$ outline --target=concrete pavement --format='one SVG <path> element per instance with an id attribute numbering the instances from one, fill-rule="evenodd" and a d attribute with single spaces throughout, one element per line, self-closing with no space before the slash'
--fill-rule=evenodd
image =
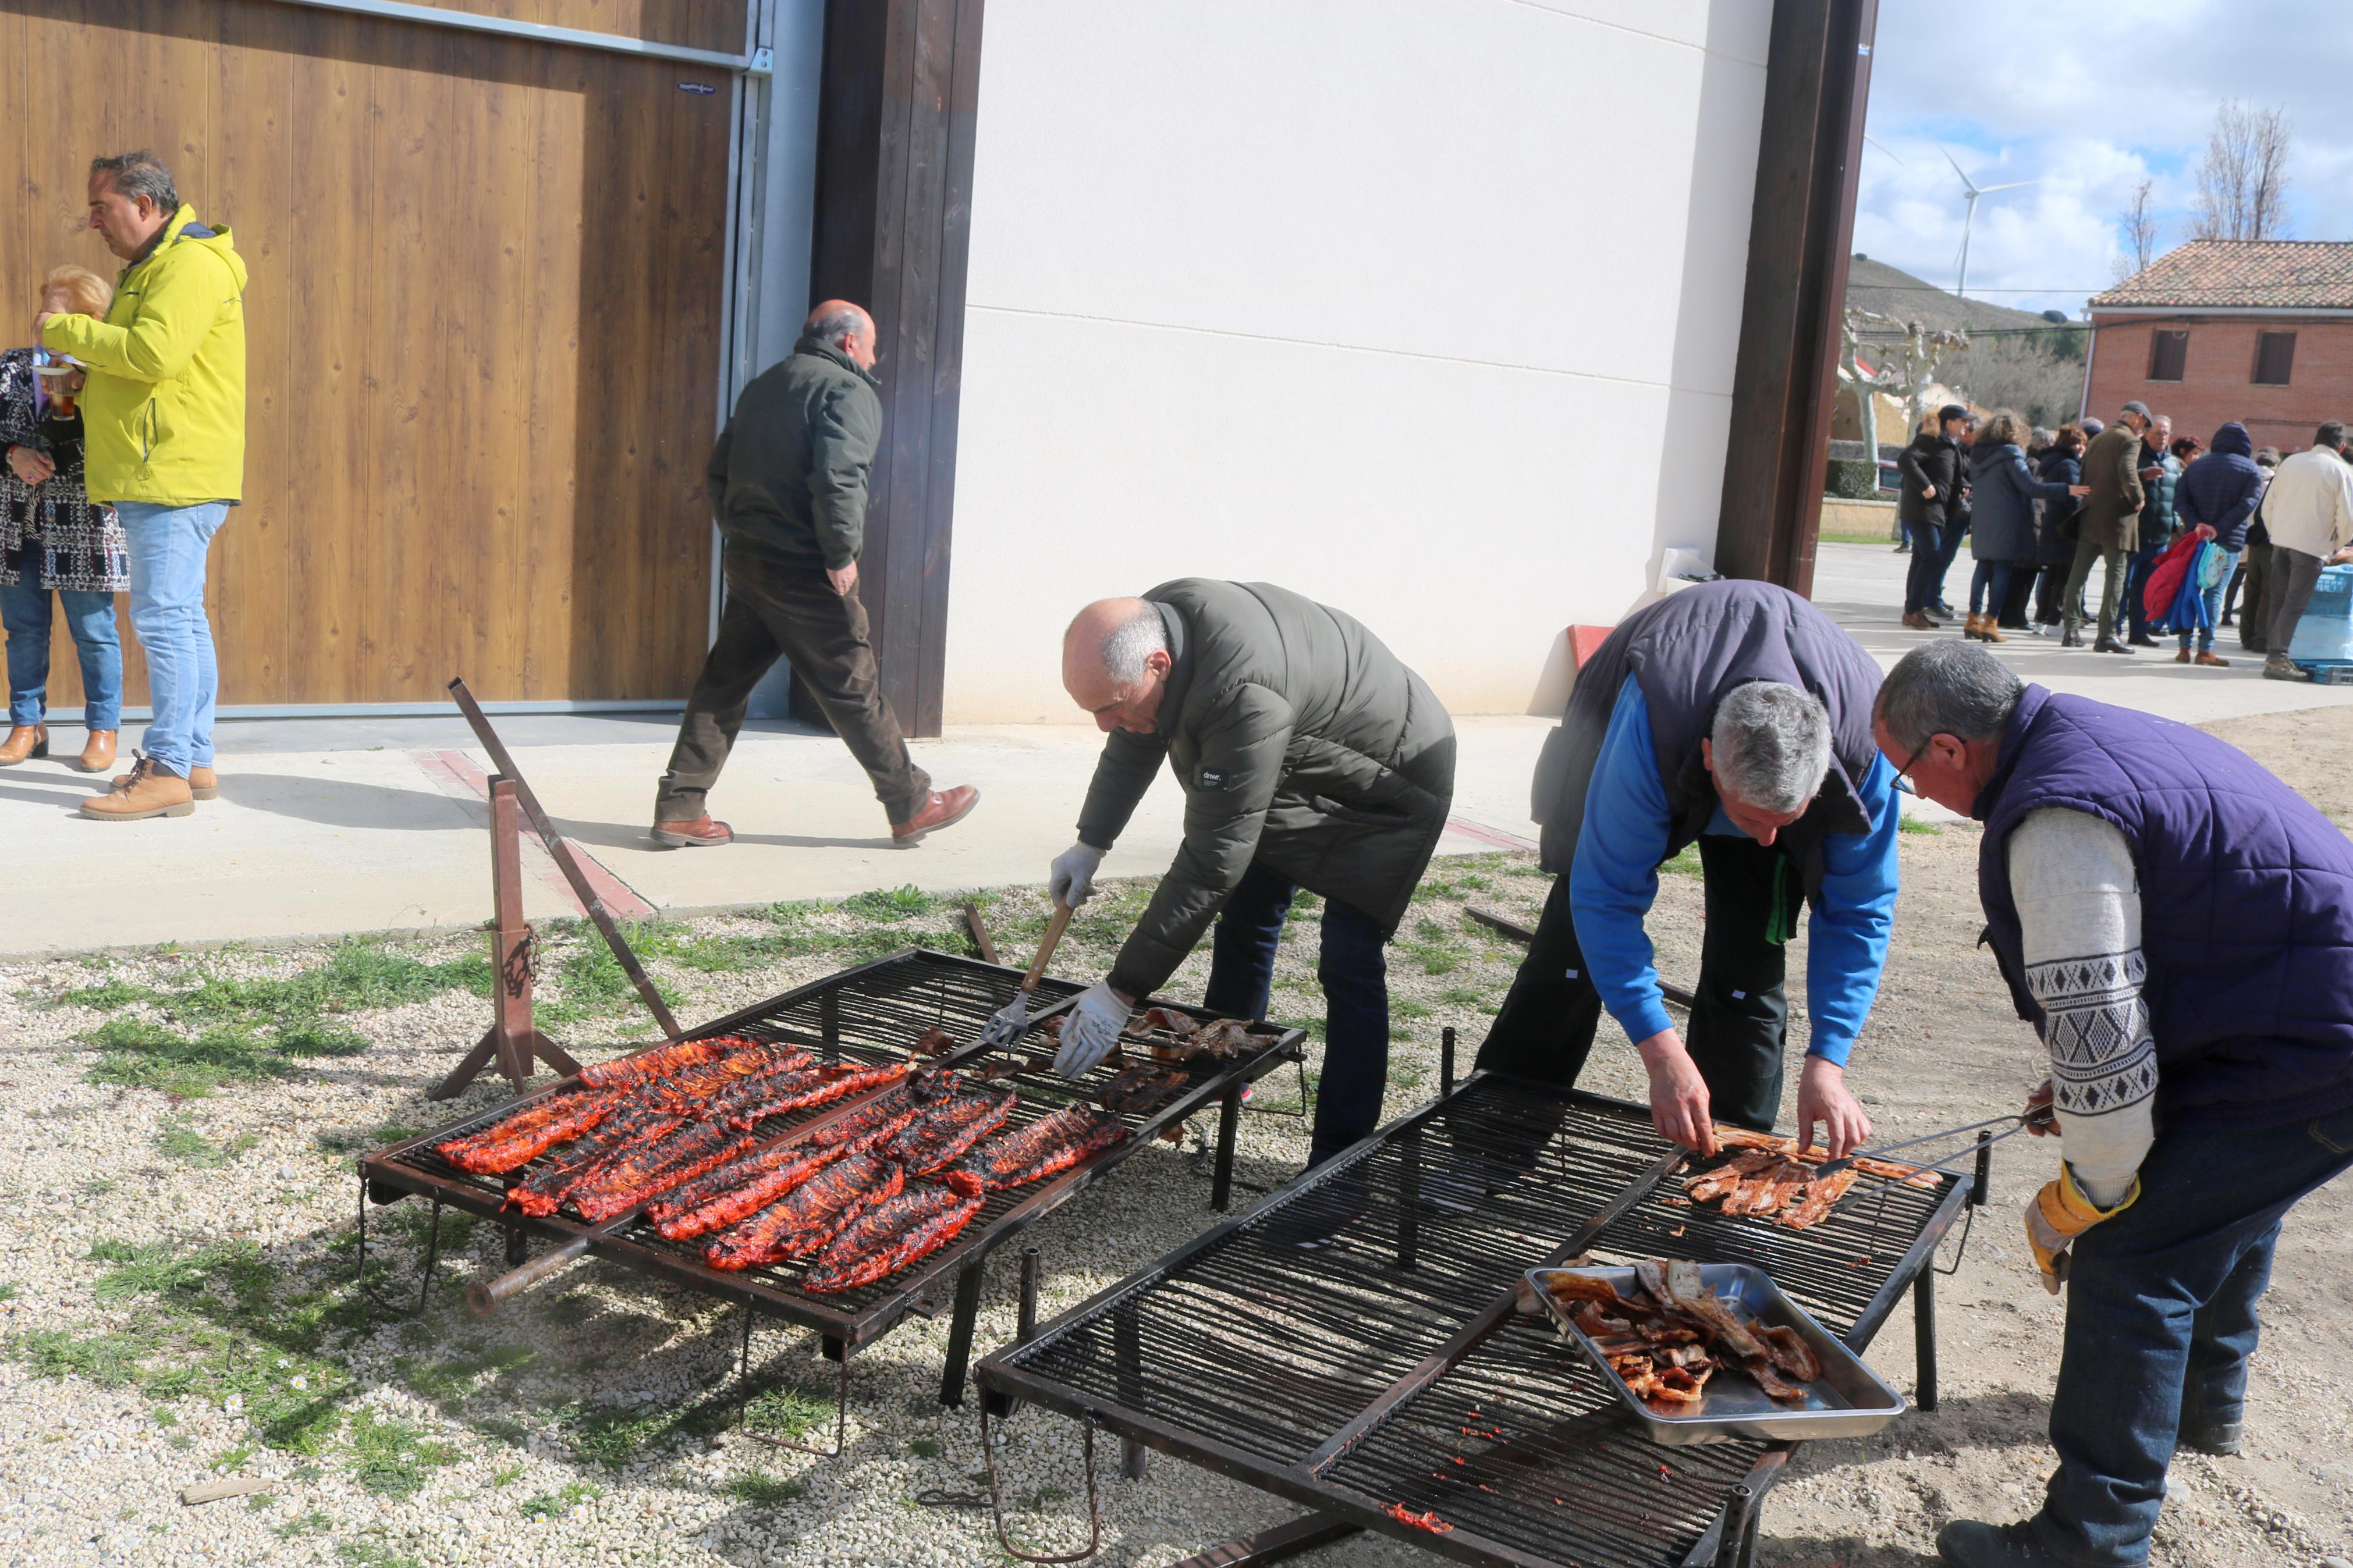
<path id="1" fill-rule="evenodd" d="M 14 895 L 0 905 L 0 954 L 473 926 L 490 914 L 482 758 L 462 721 L 451 718 L 242 721 L 220 726 L 222 797 L 186 818 L 114 826 L 80 819 L 73 806 L 99 784 L 49 762 L 0 772 L 0 832 L 12 847 Z M 837 896 L 909 883 L 934 892 L 1041 880 L 1049 859 L 1067 845 L 1101 738 L 1087 726 L 972 726 L 914 745 L 918 759 L 940 782 L 978 784 L 984 800 L 971 819 L 913 850 L 894 849 L 866 781 L 835 738 L 775 723 L 748 729 L 712 803 L 739 836 L 728 849 L 659 851 L 642 837 L 675 721 L 665 715 L 505 719 L 500 732 L 559 826 L 603 867 L 616 911 L 642 915 Z M 2252 660 L 2221 671 L 2172 665 L 2169 654 L 2118 659 L 2019 637 L 1997 650 L 2026 679 L 2195 721 L 2353 701 L 2353 691 L 2263 681 Z M 1464 854 L 1533 839 L 1526 785 L 1550 720 L 1514 716 L 1463 716 L 1455 815 L 1440 852 Z M 1815 594 L 1885 664 L 1924 638 L 1897 626 L 1905 559 L 1880 546 L 1830 544 L 1820 552 Z M 1153 789 L 1103 871 L 1114 877 L 1164 869 L 1181 831 L 1181 794 L 1166 778 Z M 551 862 L 526 844 L 526 912 L 537 920 L 577 911 Z M 79 750 L 79 733 L 60 729 L 54 746 L 64 756 Z"/>

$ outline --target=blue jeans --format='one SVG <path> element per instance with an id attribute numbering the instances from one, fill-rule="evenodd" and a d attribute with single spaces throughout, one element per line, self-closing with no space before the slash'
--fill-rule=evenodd
<path id="1" fill-rule="evenodd" d="M 76 647 L 85 697 L 84 721 L 86 729 L 112 731 L 121 727 L 121 659 L 112 593 L 60 589 L 55 592 Z M 10 697 L 10 723 L 20 726 L 37 725 L 46 718 L 46 689 L 49 667 L 52 618 L 51 592 L 31 582 L 0 586 L 0 622 L 7 633 L 6 663 Z"/>
<path id="2" fill-rule="evenodd" d="M 2014 563 L 2008 561 L 1980 560 L 1975 563 L 1969 593 L 1968 610 L 1971 615 L 1986 614 L 2000 617 L 2008 595 Z"/>
<path id="3" fill-rule="evenodd" d="M 1948 562 L 1946 535 L 1948 525 L 1916 522 L 1910 524 L 1914 544 L 1911 562 L 1908 567 L 1905 613 L 1909 614 L 1933 609 L 1941 600 L 1943 581 Z"/>
<path id="4" fill-rule="evenodd" d="M 2200 590 L 2207 613 L 2208 626 L 2197 629 L 2198 647 L 2202 651 L 2211 651 L 2213 646 L 2215 627 L 2221 617 L 2221 603 L 2240 560 L 2241 552 L 2220 550 L 2221 563 L 2215 585 Z M 2191 630 L 2184 627 L 2179 634 L 2179 646 L 2185 650 L 2191 646 Z"/>
<path id="5" fill-rule="evenodd" d="M 2148 636 L 2150 620 L 2146 609 L 2145 590 L 2158 562 L 2168 546 L 2166 539 L 2160 538 L 2152 542 L 2144 542 L 2129 558 L 2125 620 L 2128 639 Z"/>
<path id="6" fill-rule="evenodd" d="M 2165 1477 L 2182 1424 L 2237 1420 L 2242 1412 L 2249 1356 L 2259 1338 L 2258 1301 L 2267 1284 L 2283 1217 L 2299 1199 L 2353 1165 L 2353 1110 L 2262 1131 L 2168 1130 L 2160 1132 L 2140 1169 L 2141 1194 L 2132 1206 L 2076 1239 L 2069 1279 L 2064 1346 L 2049 1430 L 2061 1464 L 2050 1481 L 2036 1531 L 2063 1563 L 2120 1568 L 2145 1563 L 2165 1490 Z"/>
<path id="7" fill-rule="evenodd" d="M 1318 975 L 1327 1005 L 1324 1048 L 1309 1162 L 1311 1167 L 1345 1150 L 1377 1128 L 1387 1084 L 1389 1025 L 1384 949 L 1387 935 L 1374 921 L 1348 906 L 1326 900 L 1323 909 Z M 1210 974 L 1203 1005 L 1220 1016 L 1263 1020 L 1268 1009 L 1277 946 L 1296 888 L 1286 879 L 1254 863 L 1229 898 L 1214 930 Z"/>
<path id="8" fill-rule="evenodd" d="M 124 501 L 116 503 L 129 545 L 131 620 L 144 653 L 149 677 L 152 715 L 141 746 L 148 758 L 165 770 L 185 779 L 193 766 L 211 766 L 214 761 L 212 731 L 219 682 L 215 647 L 204 605 L 206 552 L 212 538 L 227 519 L 225 501 L 177 506 Z"/>

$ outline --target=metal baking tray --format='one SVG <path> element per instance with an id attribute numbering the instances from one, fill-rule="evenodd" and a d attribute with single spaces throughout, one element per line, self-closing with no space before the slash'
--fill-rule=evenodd
<path id="1" fill-rule="evenodd" d="M 1906 1410 L 1905 1401 L 1857 1356 L 1783 1294 L 1764 1271 L 1749 1264 L 1699 1264 L 1701 1281 L 1728 1305 L 1768 1326 L 1788 1326 L 1800 1335 L 1823 1366 L 1802 1408 L 1777 1403 L 1736 1368 L 1721 1371 L 1707 1382 L 1701 1401 L 1687 1415 L 1662 1415 L 1632 1392 L 1548 1289 L 1548 1280 L 1563 1275 L 1601 1279 L 1623 1295 L 1640 1288 L 1632 1268 L 1538 1268 L 1526 1273 L 1531 1287 L 1652 1440 L 1663 1446 L 1686 1446 L 1744 1439 L 1810 1439 L 1852 1437 L 1876 1433 Z"/>

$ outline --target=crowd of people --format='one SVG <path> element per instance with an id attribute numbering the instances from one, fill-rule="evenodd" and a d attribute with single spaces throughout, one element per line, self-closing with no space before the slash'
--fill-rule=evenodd
<path id="1" fill-rule="evenodd" d="M 72 766 L 100 773 L 114 765 L 122 702 L 122 660 L 113 598 L 125 590 L 146 666 L 152 716 L 132 767 L 79 806 L 84 816 L 113 822 L 186 815 L 216 794 L 212 737 L 218 667 L 204 601 L 208 546 L 241 494 L 245 430 L 244 266 L 226 228 L 208 227 L 181 198 L 170 170 L 151 153 L 93 159 L 88 181 L 89 225 L 124 266 L 115 284 L 70 264 L 47 275 L 32 325 L 36 346 L 0 353 L 0 624 L 5 624 L 11 718 L 0 767 L 48 755 L 47 690 L 53 615 L 60 609 L 78 654 L 84 700 L 85 745 Z"/>
<path id="2" fill-rule="evenodd" d="M 1979 641 L 2006 643 L 2009 631 L 2058 638 L 2061 647 L 2083 648 L 2087 622 L 2094 652 L 2127 656 L 2173 637 L 2176 662 L 2221 668 L 2232 662 L 2214 651 L 2216 629 L 2236 624 L 2241 648 L 2263 657 L 2266 678 L 2307 681 L 2312 676 L 2287 656 L 2324 567 L 2353 562 L 2353 456 L 2342 421 L 2320 423 L 2310 448 L 2284 457 L 2273 446 L 2256 449 L 2244 425 L 2227 421 L 2205 445 L 2138 401 L 2128 401 L 2112 423 L 2087 416 L 2052 430 L 2031 426 L 2008 408 L 1980 417 L 1958 403 L 1935 410 L 1899 457 L 1898 550 L 1911 554 L 1901 624 L 1913 630 L 1936 631 L 1962 614 L 1945 600 L 1945 579 L 1966 537 L 1974 560 L 1962 635 Z M 2095 567 L 2103 574 L 2096 613 L 2085 596 Z"/>

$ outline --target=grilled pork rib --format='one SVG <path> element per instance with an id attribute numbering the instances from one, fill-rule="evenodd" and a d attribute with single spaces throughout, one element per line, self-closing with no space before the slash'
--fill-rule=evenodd
<path id="1" fill-rule="evenodd" d="M 640 1140 L 659 1139 L 680 1126 L 682 1119 L 627 1101 L 617 1107 L 590 1132 L 562 1149 L 548 1165 L 509 1192 L 505 1204 L 534 1217 L 553 1215 L 574 1188 L 597 1176 Z"/>
<path id="2" fill-rule="evenodd" d="M 482 1174 L 498 1174 L 517 1168 L 558 1143 L 580 1136 L 604 1120 L 622 1096 L 617 1089 L 559 1095 L 531 1107 L 477 1133 L 437 1145 L 437 1152 L 461 1170 Z"/>
<path id="3" fill-rule="evenodd" d="M 943 1185 L 916 1187 L 872 1206 L 841 1230 L 824 1249 L 802 1282 L 803 1289 L 815 1294 L 849 1290 L 886 1277 L 936 1251 L 964 1229 L 983 1206 L 985 1187 L 981 1178 L 969 1171 L 947 1172 Z"/>
<path id="4" fill-rule="evenodd" d="M 711 1062 L 691 1066 L 657 1082 L 651 1089 L 665 1107 L 687 1114 L 707 1115 L 710 1100 L 751 1079 L 816 1064 L 813 1056 L 802 1047 L 781 1043 L 754 1045 Z"/>
<path id="5" fill-rule="evenodd" d="M 1016 1187 L 1062 1170 L 1119 1142 L 1128 1132 L 1121 1120 L 1074 1104 L 1018 1130 L 1001 1134 L 978 1147 L 963 1167 L 981 1176 L 989 1191 Z"/>
<path id="6" fill-rule="evenodd" d="M 583 1218 L 594 1224 L 607 1219 L 729 1161 L 747 1148 L 752 1141 L 748 1134 L 722 1121 L 691 1122 L 661 1140 L 642 1142 L 623 1151 L 619 1158 L 570 1192 L 567 1198 Z"/>
<path id="7" fill-rule="evenodd" d="M 849 1095 L 895 1083 L 908 1076 L 909 1065 L 902 1061 L 867 1067 L 827 1068 L 818 1081 L 790 1088 L 781 1079 L 768 1091 L 734 1102 L 723 1113 L 730 1125 L 747 1130 L 765 1118 L 825 1104 Z"/>
<path id="8" fill-rule="evenodd" d="M 841 1229 L 869 1207 L 897 1196 L 904 1183 L 901 1168 L 868 1154 L 844 1157 L 827 1165 L 776 1204 L 714 1237 L 704 1249 L 705 1263 L 716 1269 L 735 1270 L 767 1265 L 807 1255 L 824 1247 Z"/>
<path id="9" fill-rule="evenodd" d="M 891 1144 L 891 1157 L 906 1167 L 908 1176 L 922 1176 L 944 1168 L 1005 1123 L 1018 1098 L 1012 1091 L 966 1093 L 943 1100 L 919 1113 Z"/>
<path id="10" fill-rule="evenodd" d="M 713 1061 L 733 1050 L 757 1043 L 737 1037 L 718 1037 L 713 1038 L 681 1041 L 582 1069 L 580 1081 L 592 1088 L 627 1087 L 663 1077 L 696 1064 Z"/>

